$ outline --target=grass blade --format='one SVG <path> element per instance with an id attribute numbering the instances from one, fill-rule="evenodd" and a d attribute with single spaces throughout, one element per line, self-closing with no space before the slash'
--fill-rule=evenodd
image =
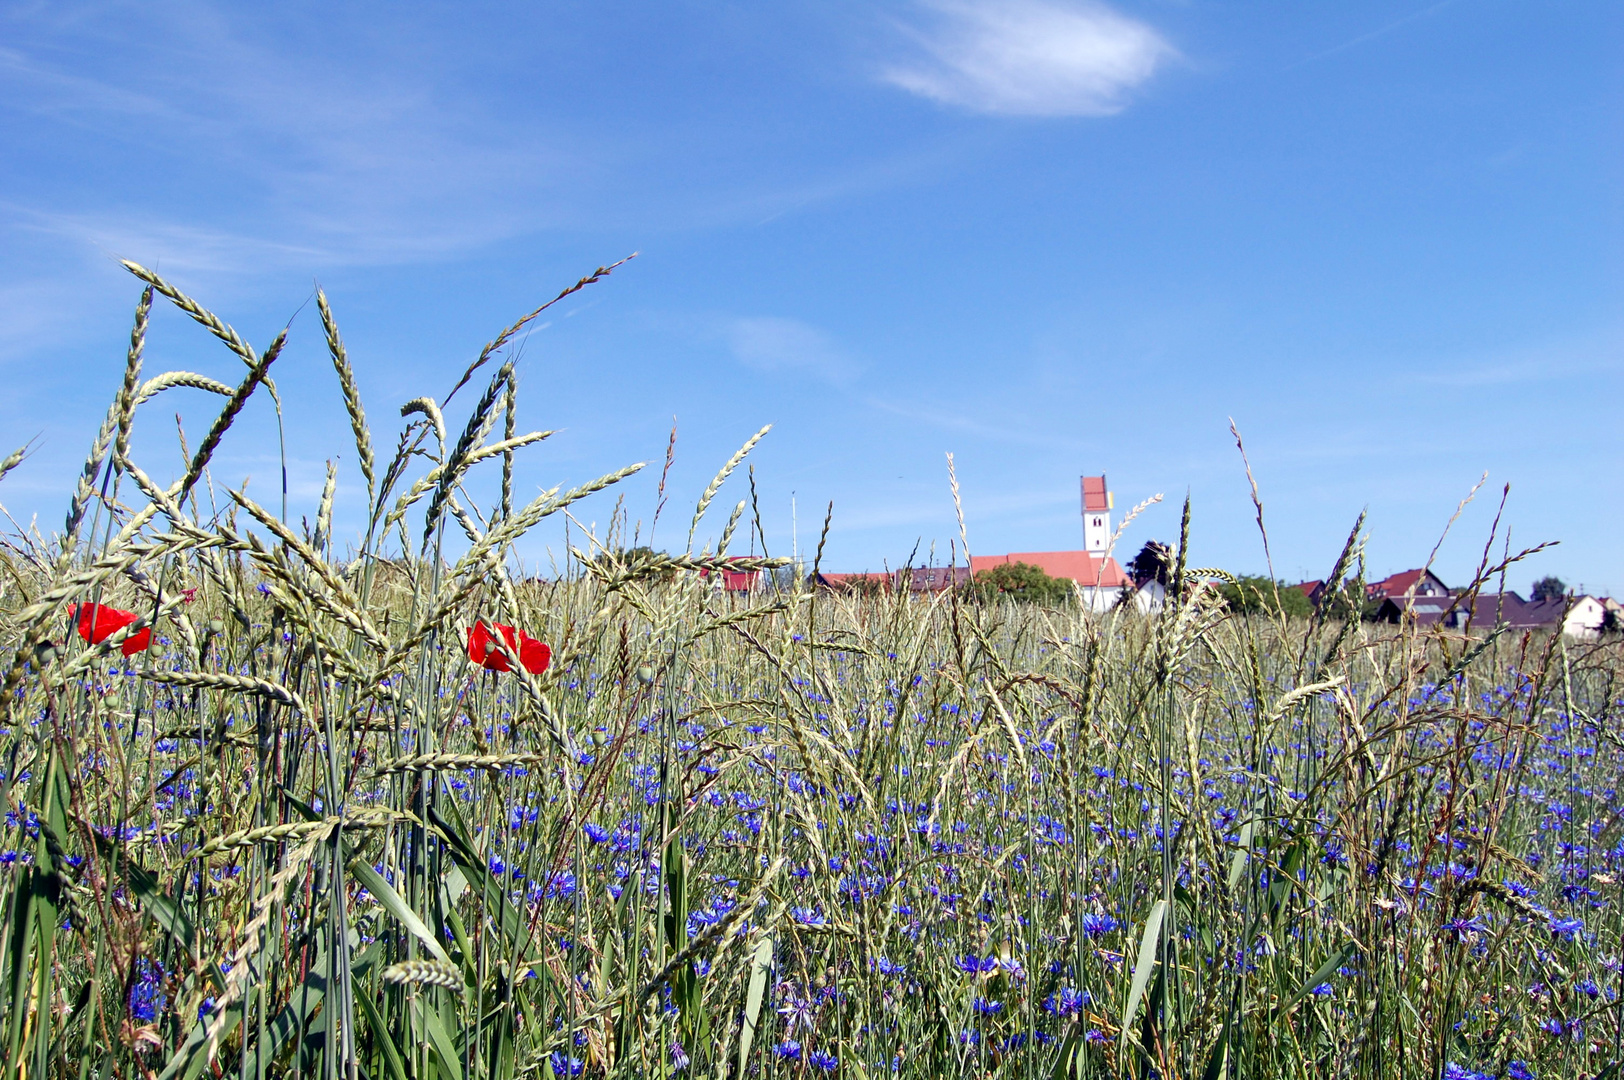
<path id="1" fill-rule="evenodd" d="M 757 944 L 752 957 L 739 1042 L 737 1076 L 742 1077 L 746 1075 L 747 1063 L 754 1038 L 758 1028 L 767 980 L 773 961 L 774 944 L 771 936 L 764 936 Z"/>
<path id="2" fill-rule="evenodd" d="M 1125 1054 L 1131 1025 L 1157 963 L 1157 948 L 1167 905 L 1165 900 L 1157 900 L 1153 905 L 1147 918 L 1140 942 L 1132 979 L 1121 1022 L 1119 1040 L 1119 1055 Z"/>

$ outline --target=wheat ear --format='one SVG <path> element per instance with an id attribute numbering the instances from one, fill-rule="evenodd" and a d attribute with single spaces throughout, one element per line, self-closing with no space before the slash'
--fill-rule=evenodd
<path id="1" fill-rule="evenodd" d="M 513 370 L 512 362 L 507 362 L 499 369 L 474 409 L 450 456 L 447 458 L 425 518 L 424 535 L 425 548 L 436 524 L 455 488 L 469 464 L 469 456 L 476 446 L 481 445 L 494 426 L 497 402 Z"/>
<path id="2" fill-rule="evenodd" d="M 373 502 L 375 495 L 375 461 L 369 430 L 354 373 L 324 291 L 317 289 L 317 303 L 327 341 L 356 443 L 359 466 L 368 488 L 368 505 Z"/>
<path id="3" fill-rule="evenodd" d="M 380 975 L 385 982 L 399 984 L 431 985 L 449 989 L 461 994 L 465 988 L 465 979 L 457 968 L 441 961 L 413 959 L 399 962 L 384 969 Z"/>
<path id="4" fill-rule="evenodd" d="M 64 546 L 70 548 L 74 543 L 110 445 L 116 432 L 121 447 L 127 446 L 129 430 L 136 402 L 135 398 L 144 350 L 144 344 L 154 289 L 149 286 L 143 290 L 137 308 L 128 351 L 123 383 L 96 439 L 79 478 L 64 526 Z"/>
<path id="5" fill-rule="evenodd" d="M 727 462 L 704 491 L 698 504 L 691 524 L 687 545 L 688 553 L 692 553 L 693 538 L 699 523 L 715 495 L 726 480 L 753 448 L 771 429 L 772 425 L 768 424 L 755 433 Z"/>
<path id="6" fill-rule="evenodd" d="M 255 694 L 291 706 L 301 715 L 309 715 L 301 698 L 295 691 L 269 680 L 246 676 L 209 672 L 182 672 L 154 670 L 141 672 L 142 677 L 157 682 L 191 688 L 208 688 Z M 106 641 L 114 641 L 113 636 Z"/>
<path id="7" fill-rule="evenodd" d="M 0 480 L 24 460 L 30 447 L 26 445 L 17 449 L 0 462 Z"/>
<path id="8" fill-rule="evenodd" d="M 285 329 L 278 335 L 263 357 L 254 362 L 248 375 L 233 393 L 200 445 L 179 488 L 178 502 L 183 505 L 187 494 L 200 477 L 225 433 L 245 405 L 249 397 L 261 382 L 267 382 L 266 373 L 279 354 L 286 340 L 287 333 Z"/>
<path id="9" fill-rule="evenodd" d="M 252 369 L 258 362 L 258 358 L 252 349 L 233 328 L 154 272 L 129 260 L 121 260 L 124 267 L 135 276 L 146 283 L 222 341 Z"/>

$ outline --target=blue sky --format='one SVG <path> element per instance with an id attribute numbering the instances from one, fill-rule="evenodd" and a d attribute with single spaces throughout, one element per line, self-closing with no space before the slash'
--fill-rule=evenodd
<path id="1" fill-rule="evenodd" d="M 311 510 L 328 457 L 340 466 L 340 526 L 360 521 L 353 450 L 311 298 L 319 280 L 343 327 L 379 445 L 391 444 L 403 401 L 445 391 L 486 339 L 584 272 L 637 250 L 639 258 L 550 313 L 519 347 L 521 425 L 561 429 L 521 461 L 521 495 L 644 459 L 657 466 L 623 490 L 629 516 L 646 522 L 672 416 L 680 426 L 672 501 L 656 542 L 679 545 L 696 495 L 727 456 L 763 423 L 776 425 L 753 457 L 771 546 L 809 545 L 833 499 L 828 568 L 878 568 L 957 537 L 943 453 L 955 453 L 974 552 L 1079 547 L 1078 474 L 1106 472 L 1121 508 L 1162 492 L 1121 543 L 1173 538 L 1184 493 L 1194 499 L 1193 559 L 1258 572 L 1265 561 L 1229 417 L 1245 436 L 1280 577 L 1322 577 L 1358 512 L 1368 507 L 1372 574 L 1420 565 L 1479 476 L 1490 479 L 1442 547 L 1436 566 L 1453 585 L 1475 566 L 1503 484 L 1513 545 L 1562 541 L 1511 574 L 1513 588 L 1549 572 L 1594 592 L 1624 592 L 1622 442 L 1624 7 L 1598 2 L 1083 3 L 1054 0 L 525 5 L 7 3 L 0 16 L 0 367 L 0 453 L 36 438 L 35 455 L 0 485 L 10 514 L 49 531 L 119 378 L 137 288 L 117 259 L 154 266 L 262 346 L 292 317 L 292 339 L 275 372 L 287 403 L 293 513 Z M 267 402 L 257 401 L 215 459 L 214 478 L 272 498 L 277 458 Z M 177 472 L 176 410 L 195 444 L 216 404 L 182 390 L 143 408 L 136 457 L 155 475 Z M 235 382 L 241 364 L 173 310 L 154 318 L 146 371 L 186 368 Z M 718 500 L 710 535 L 743 492 L 737 481 Z M 539 562 L 560 537 L 541 532 L 523 554 Z M 602 527 L 614 503 L 603 496 L 579 516 Z"/>

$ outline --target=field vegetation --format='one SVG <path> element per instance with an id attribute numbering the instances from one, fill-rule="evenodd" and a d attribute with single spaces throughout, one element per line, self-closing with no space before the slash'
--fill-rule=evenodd
<path id="1" fill-rule="evenodd" d="M 163 279 L 132 265 L 144 283 L 125 374 L 56 534 L 11 538 L 0 607 L 5 709 L 0 747 L 0 1030 L 8 1078 L 323 1078 L 812 1077 L 1617 1077 L 1620 1062 L 1621 674 L 1619 646 L 1473 627 L 1469 633 L 1371 625 L 1352 603 L 1300 615 L 1245 598 L 1247 583 L 1186 561 L 1192 518 L 1168 553 L 1166 609 L 1090 614 L 1060 593 L 1019 604 L 992 591 L 834 597 L 795 583 L 736 598 L 714 588 L 721 567 L 775 569 L 749 495 L 709 512 L 724 487 L 740 487 L 747 444 L 697 499 L 681 554 L 655 552 L 617 520 L 602 536 L 583 535 L 562 579 L 520 577 L 512 551 L 527 531 L 636 470 L 516 500 L 512 456 L 543 437 L 519 431 L 504 331 L 446 395 L 410 402 L 394 450 L 379 452 L 326 297 L 318 308 L 353 431 L 365 529 L 347 545 L 335 537 L 332 479 L 315 521 L 301 524 L 210 477 L 208 463 L 246 403 L 272 400 L 280 336 L 261 352 Z M 152 397 L 182 389 L 219 396 L 222 413 L 173 483 L 153 479 L 130 455 L 130 431 Z M 240 384 L 141 368 L 152 302 L 174 302 L 245 365 Z M 1328 579 L 1360 596 L 1362 531 L 1356 524 Z M 1475 585 L 1491 583 L 1519 556 L 1490 542 Z M 762 555 L 723 564 L 749 538 Z"/>

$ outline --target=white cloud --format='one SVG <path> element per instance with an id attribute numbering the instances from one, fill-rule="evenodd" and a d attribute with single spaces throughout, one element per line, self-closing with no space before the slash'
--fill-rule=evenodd
<path id="1" fill-rule="evenodd" d="M 540 122 L 519 123 L 486 107 L 475 91 L 439 66 L 421 63 L 412 47 L 388 39 L 372 42 L 348 63 L 292 50 L 270 34 L 276 20 L 189 3 L 141 14 L 139 31 L 116 8 L 103 25 L 41 13 L 15 28 L 28 48 L 0 47 L 0 113 L 24 114 L 44 130 L 70 131 L 115 153 L 133 138 L 162 148 L 162 157 L 131 151 L 138 166 L 161 160 L 181 178 L 202 177 L 205 182 L 143 187 L 144 204 L 74 212 L 52 209 L 49 195 L 33 196 L 34 215 L 99 249 L 146 262 L 165 257 L 171 267 L 259 272 L 269 267 L 399 264 L 466 252 L 570 218 L 548 201 L 572 174 L 598 175 L 571 138 Z M 85 60 L 111 53 L 121 58 L 116 65 Z"/>
<path id="2" fill-rule="evenodd" d="M 1097 3 L 1070 3 L 1051 0 L 918 0 L 930 13 L 928 25 L 907 27 L 923 53 L 910 62 L 885 69 L 883 79 L 921 96 L 984 113 L 1045 116 L 1106 115 L 1122 110 L 1127 92 L 1147 80 L 1176 51 L 1151 27 Z"/>
<path id="3" fill-rule="evenodd" d="M 767 372 L 808 374 L 831 382 L 841 382 L 856 374 L 855 365 L 821 330 L 798 320 L 778 317 L 760 316 L 734 319 L 725 327 L 724 336 L 735 357 L 748 366 Z"/>

